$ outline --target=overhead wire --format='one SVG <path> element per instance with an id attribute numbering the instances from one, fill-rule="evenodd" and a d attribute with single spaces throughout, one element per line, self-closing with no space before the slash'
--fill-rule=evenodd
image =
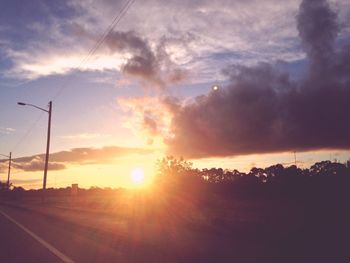
<path id="1" fill-rule="evenodd" d="M 96 42 L 95 46 L 91 48 L 87 56 L 83 60 L 79 66 L 88 61 L 91 56 L 96 52 L 103 43 L 108 35 L 110 34 L 115 27 L 125 15 L 128 10 L 135 1 L 136 0 L 128 0 L 119 13 L 114 18 L 111 23 L 108 27 L 100 37 L 100 39 Z"/>
<path id="2" fill-rule="evenodd" d="M 44 112 L 41 112 L 37 119 L 33 122 L 31 126 L 30 125 L 27 131 L 14 146 L 11 151 L 11 152 L 15 152 L 15 151 L 18 147 L 29 135 L 33 130 L 34 129 L 36 125 L 43 116 Z"/>
<path id="3" fill-rule="evenodd" d="M 83 65 L 89 61 L 90 59 L 101 46 L 104 42 L 108 36 L 114 29 L 121 20 L 126 14 L 127 12 L 134 3 L 137 0 L 127 0 L 118 14 L 115 16 L 110 24 L 100 37 L 98 41 L 95 44 L 89 51 L 88 53 L 83 59 L 74 69 L 77 70 L 81 69 Z M 36 125 L 42 117 L 44 113 L 42 111 L 38 118 L 32 124 L 28 129 L 26 133 L 22 136 L 12 149 L 12 152 L 16 150 L 21 143 L 25 140 L 32 131 Z M 72 80 L 68 80 L 67 82 L 63 84 L 59 90 L 55 93 L 51 100 L 52 101 L 56 100 L 68 86 L 68 85 L 71 81 Z"/>
<path id="4" fill-rule="evenodd" d="M 88 53 L 79 64 L 78 66 L 73 69 L 77 70 L 80 70 L 84 64 L 88 62 L 90 59 L 102 45 L 108 36 L 110 34 L 125 15 L 129 9 L 133 4 L 136 0 L 127 0 L 125 4 L 122 8 L 120 12 L 115 16 L 110 24 L 100 37 L 99 39 L 95 44 L 89 51 Z M 64 90 L 69 86 L 67 84 L 71 81 L 67 81 L 56 93 L 53 97 L 52 100 L 53 101 L 59 97 Z"/>

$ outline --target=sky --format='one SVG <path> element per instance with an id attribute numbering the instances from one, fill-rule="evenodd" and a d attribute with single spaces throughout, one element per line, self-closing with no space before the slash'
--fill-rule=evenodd
<path id="1" fill-rule="evenodd" d="M 296 157 L 298 166 L 305 168 L 318 161 L 331 159 L 344 162 L 350 158 L 350 2 L 346 0 L 268 0 L 264 1 L 252 0 L 142 0 L 36 0 L 30 1 L 4 0 L 0 5 L 0 154 L 7 155 L 12 151 L 13 161 L 11 180 L 14 185 L 26 188 L 41 188 L 42 181 L 47 128 L 47 113 L 29 106 L 18 106 L 17 102 L 30 103 L 46 109 L 49 101 L 53 103 L 48 187 L 64 187 L 76 182 L 82 187 L 135 187 L 130 178 L 131 171 L 138 168 L 145 171 L 146 182 L 151 182 L 157 160 L 167 155 L 180 156 L 193 162 L 194 167 L 205 168 L 218 167 L 248 171 L 254 166 L 265 167 L 278 163 L 293 165 Z M 7 180 L 7 162 L 5 156 L 0 163 L 0 180 Z"/>

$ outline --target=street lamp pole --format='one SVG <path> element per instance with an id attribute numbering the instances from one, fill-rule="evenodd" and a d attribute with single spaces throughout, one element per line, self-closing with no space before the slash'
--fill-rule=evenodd
<path id="1" fill-rule="evenodd" d="M 52 101 L 50 101 L 49 104 L 49 110 L 47 110 L 32 104 L 22 103 L 24 102 L 18 102 L 18 105 L 25 106 L 29 106 L 34 107 L 40 110 L 44 111 L 48 113 L 48 122 L 47 141 L 46 149 L 45 164 L 44 168 L 43 187 L 43 191 L 45 191 L 46 187 L 47 175 L 49 158 L 50 142 L 51 124 L 52 105 Z"/>

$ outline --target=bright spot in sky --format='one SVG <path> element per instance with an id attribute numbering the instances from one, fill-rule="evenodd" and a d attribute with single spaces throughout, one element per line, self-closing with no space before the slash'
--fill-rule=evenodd
<path id="1" fill-rule="evenodd" d="M 144 170 L 140 168 L 134 168 L 131 172 L 130 176 L 133 183 L 135 184 L 139 184 L 143 183 L 145 178 L 144 174 Z"/>
<path id="2" fill-rule="evenodd" d="M 216 85 L 215 85 L 211 88 L 215 91 L 216 91 L 220 88 Z"/>

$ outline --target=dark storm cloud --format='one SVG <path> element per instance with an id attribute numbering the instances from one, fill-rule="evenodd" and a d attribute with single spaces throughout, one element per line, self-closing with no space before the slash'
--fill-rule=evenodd
<path id="1" fill-rule="evenodd" d="M 164 42 L 163 41 L 153 50 L 147 41 L 143 39 L 134 32 L 133 31 L 125 32 L 116 32 L 116 31 L 109 34 L 106 40 L 106 44 L 112 52 L 129 52 L 131 56 L 122 67 L 122 72 L 128 75 L 136 77 L 142 81 L 164 88 L 167 84 L 181 82 L 186 75 L 185 72 L 176 67 L 176 65 L 170 60 L 169 56 L 165 50 Z"/>
<path id="2" fill-rule="evenodd" d="M 310 62 L 310 68 L 313 72 L 311 73 L 323 73 L 323 71 L 332 66 L 332 60 L 334 56 L 334 46 L 336 38 L 339 32 L 339 26 L 337 22 L 337 14 L 331 10 L 326 0 L 308 0 L 302 2 L 300 6 L 299 13 L 297 17 L 297 26 L 301 40 Z"/>
<path id="3" fill-rule="evenodd" d="M 339 29 L 336 13 L 330 9 L 326 0 L 305 0 L 301 3 L 297 20 L 297 25 L 300 37 L 308 59 L 308 70 L 305 74 L 304 78 L 298 81 L 292 81 L 287 74 L 279 72 L 275 67 L 269 64 L 262 63 L 254 67 L 234 66 L 227 69 L 226 73 L 230 80 L 230 84 L 218 90 L 196 98 L 194 102 L 175 109 L 172 124 L 172 135 L 166 141 L 172 154 L 192 157 L 225 156 L 258 153 L 264 153 L 299 150 L 300 151 L 316 149 L 350 149 L 350 47 L 347 46 L 337 51 L 334 46 Z"/>

